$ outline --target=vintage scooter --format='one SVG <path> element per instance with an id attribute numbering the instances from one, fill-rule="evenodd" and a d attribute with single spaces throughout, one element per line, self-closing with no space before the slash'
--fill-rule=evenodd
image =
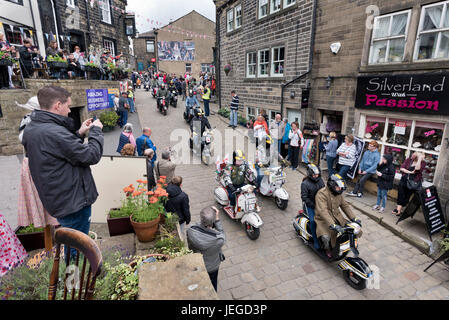
<path id="1" fill-rule="evenodd" d="M 159 111 L 165 116 L 167 115 L 168 106 L 166 101 L 165 97 L 162 97 L 157 99 L 157 106 Z"/>
<path id="2" fill-rule="evenodd" d="M 204 164 L 207 165 L 211 164 L 211 160 L 213 156 L 213 151 L 211 148 L 212 143 L 214 140 L 214 130 L 216 127 L 212 128 L 214 129 L 208 130 L 206 129 L 203 134 L 201 138 L 201 159 Z M 190 139 L 190 147 L 192 151 L 195 156 L 199 156 L 197 148 L 194 148 L 194 144 L 195 138 L 197 134 L 196 132 L 192 132 L 192 136 Z"/>
<path id="3" fill-rule="evenodd" d="M 223 171 L 226 166 L 226 161 L 220 164 L 218 159 L 217 162 L 217 177 L 216 179 L 221 185 L 215 189 L 214 194 L 215 200 L 221 205 L 223 209 L 230 218 L 235 221 L 240 221 L 245 227 L 246 235 L 252 240 L 256 240 L 260 235 L 260 227 L 264 224 L 258 213 L 260 212 L 260 208 L 257 204 L 257 198 L 254 192 L 255 187 L 249 184 L 245 185 L 234 192 L 236 195 L 236 204 L 234 208 L 230 207 L 230 202 L 224 179 Z"/>
<path id="4" fill-rule="evenodd" d="M 343 233 L 339 233 L 336 241 L 336 245 L 333 249 L 331 258 L 328 257 L 320 241 L 320 249 L 315 248 L 310 225 L 310 219 L 307 213 L 307 207 L 305 203 L 303 203 L 303 210 L 299 211 L 297 216 L 293 221 L 293 225 L 298 235 L 304 242 L 308 246 L 323 259 L 330 263 L 339 262 L 338 266 L 343 272 L 345 281 L 354 289 L 361 290 L 365 289 L 368 281 L 373 277 L 373 273 L 368 265 L 363 259 L 359 258 L 357 235 L 361 232 L 361 226 L 357 223 L 351 222 L 342 227 Z M 353 252 L 353 257 L 347 257 L 349 252 Z"/>
<path id="5" fill-rule="evenodd" d="M 176 90 L 172 90 L 170 93 L 169 102 L 169 104 L 173 106 L 175 108 L 177 107 L 178 95 Z"/>
<path id="6" fill-rule="evenodd" d="M 156 86 L 154 88 L 153 86 L 152 93 L 153 98 L 157 98 L 157 96 L 159 88 Z"/>
<path id="7" fill-rule="evenodd" d="M 264 176 L 263 176 L 258 192 L 264 196 L 270 197 L 274 197 L 276 205 L 279 209 L 284 210 L 288 207 L 289 195 L 284 187 L 286 175 L 283 169 L 288 166 L 288 162 L 279 155 L 279 166 L 275 167 L 265 166 L 259 163 L 259 169 Z M 254 164 L 251 168 L 257 177 L 257 170 Z"/>

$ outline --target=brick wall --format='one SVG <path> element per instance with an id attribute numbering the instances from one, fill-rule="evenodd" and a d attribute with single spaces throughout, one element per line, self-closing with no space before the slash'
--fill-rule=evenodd
<path id="1" fill-rule="evenodd" d="M 294 6 L 285 9 L 266 18 L 258 19 L 258 1 L 250 0 L 235 1 L 231 6 L 226 7 L 220 17 L 220 56 L 221 70 L 219 70 L 221 77 L 221 97 L 220 106 L 225 107 L 230 105 L 230 92 L 235 89 L 245 107 L 258 107 L 268 110 L 281 110 L 281 86 L 287 82 L 294 79 L 308 70 L 313 6 L 313 0 L 298 0 Z M 246 52 L 271 48 L 275 46 L 285 46 L 285 63 L 284 76 L 280 78 L 246 78 Z M 287 87 L 284 94 L 284 116 L 288 107 L 299 111 L 301 100 L 301 89 L 306 85 L 304 80 Z M 226 17 L 227 11 L 239 4 L 242 4 L 242 26 L 238 30 L 227 34 Z M 224 71 L 224 66 L 229 63 L 232 65 L 232 70 L 227 76 Z M 290 98 L 290 91 L 295 91 L 295 99 Z"/>
<path id="2" fill-rule="evenodd" d="M 111 81 L 97 81 L 65 80 L 36 80 L 26 80 L 27 90 L 0 90 L 0 105 L 2 110 L 3 116 L 0 120 L 0 156 L 19 154 L 23 152 L 23 148 L 19 141 L 18 136 L 20 123 L 24 116 L 31 112 L 17 106 L 15 103 L 16 100 L 19 104 L 24 104 L 32 97 L 36 95 L 39 89 L 45 86 L 52 85 L 63 87 L 72 93 L 72 107 L 83 107 L 81 114 L 81 121 L 82 121 L 94 115 L 98 115 L 105 111 L 87 112 L 87 104 L 86 89 L 119 88 L 119 82 Z"/>

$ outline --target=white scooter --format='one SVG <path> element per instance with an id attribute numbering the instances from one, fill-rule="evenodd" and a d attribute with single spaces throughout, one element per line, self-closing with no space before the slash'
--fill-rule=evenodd
<path id="1" fill-rule="evenodd" d="M 210 130 L 206 129 L 203 134 L 201 138 L 201 158 L 202 162 L 206 165 L 210 165 L 211 164 L 211 160 L 214 154 L 211 145 L 214 140 L 214 131 L 215 127 L 214 128 Z M 194 142 L 196 139 L 196 132 L 192 133 L 193 141 L 191 137 L 190 142 L 190 146 L 195 156 L 200 156 L 198 155 L 198 151 L 194 146 Z"/>
<path id="2" fill-rule="evenodd" d="M 230 218 L 236 221 L 240 221 L 244 225 L 247 236 L 252 240 L 256 240 L 260 234 L 260 227 L 264 224 L 257 212 L 260 212 L 260 208 L 257 204 L 257 198 L 254 192 L 255 187 L 251 185 L 245 185 L 235 191 L 236 197 L 236 204 L 234 208 L 230 207 L 230 202 L 227 190 L 223 179 L 222 172 L 217 172 L 217 179 L 220 183 L 220 186 L 215 189 L 214 194 L 215 200 L 219 203 Z M 221 171 L 225 168 L 222 165 Z"/>

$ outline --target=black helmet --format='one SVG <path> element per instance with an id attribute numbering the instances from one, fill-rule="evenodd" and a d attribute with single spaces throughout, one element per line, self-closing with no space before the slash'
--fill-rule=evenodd
<path id="1" fill-rule="evenodd" d="M 339 195 L 343 193 L 346 189 L 346 183 L 344 179 L 338 174 L 333 174 L 329 179 L 327 183 L 328 188 L 329 188 L 334 195 Z M 336 187 L 340 187 L 340 190 L 338 191 L 337 192 Z"/>
<path id="2" fill-rule="evenodd" d="M 190 90 L 189 92 L 189 96 L 192 97 L 193 97 L 193 90 Z"/>
<path id="3" fill-rule="evenodd" d="M 195 116 L 200 117 L 198 116 L 204 115 L 204 113 L 202 109 L 198 107 L 196 107 L 194 111 Z"/>
<path id="4" fill-rule="evenodd" d="M 321 177 L 321 171 L 319 167 L 318 167 L 314 164 L 309 164 L 307 168 L 307 177 L 313 181 L 316 182 L 318 182 Z M 319 176 L 315 178 L 314 175 L 318 175 Z"/>

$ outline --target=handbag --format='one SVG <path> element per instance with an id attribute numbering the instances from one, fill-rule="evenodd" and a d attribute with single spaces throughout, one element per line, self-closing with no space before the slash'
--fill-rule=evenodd
<path id="1" fill-rule="evenodd" d="M 411 181 L 410 176 L 410 174 L 408 174 L 406 184 L 407 188 L 413 191 L 418 191 L 420 190 L 422 186 L 421 181 L 417 182 L 413 179 Z"/>

